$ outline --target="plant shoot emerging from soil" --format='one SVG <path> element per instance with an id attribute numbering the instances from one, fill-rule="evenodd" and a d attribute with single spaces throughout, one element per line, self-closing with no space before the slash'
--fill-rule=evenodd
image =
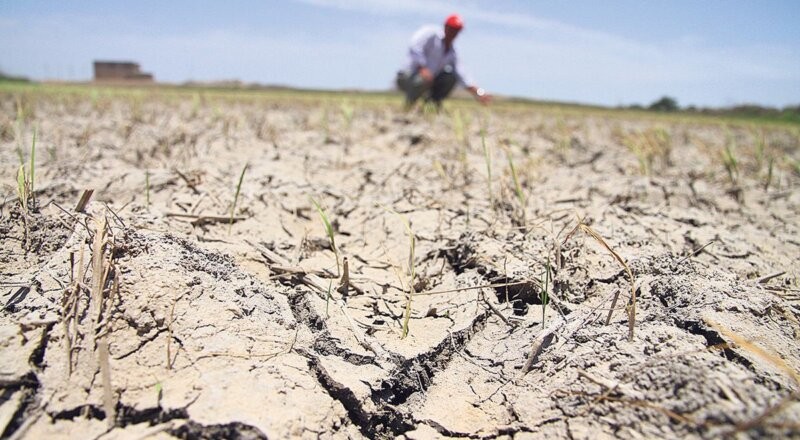
<path id="1" fill-rule="evenodd" d="M 735 146 L 732 134 L 728 134 L 725 146 L 721 153 L 723 164 L 729 178 L 730 182 L 733 186 L 737 186 L 738 182 L 739 166 L 739 161 L 735 154 Z"/>
<path id="2" fill-rule="evenodd" d="M 228 234 L 230 235 L 235 215 L 237 203 L 239 198 L 242 185 L 243 181 L 248 165 L 246 163 L 242 169 L 242 170 L 238 180 L 233 201 L 231 207 Z"/>
<path id="3" fill-rule="evenodd" d="M 388 207 L 384 207 L 385 210 L 395 215 L 402 222 L 409 239 L 408 267 L 409 279 L 407 285 L 408 292 L 402 326 L 402 332 L 401 339 L 403 339 L 409 334 L 409 324 L 413 297 L 415 292 L 415 254 L 416 240 L 415 235 L 407 218 L 401 214 Z"/>
<path id="4" fill-rule="evenodd" d="M 519 223 L 521 227 L 525 228 L 527 223 L 527 217 L 526 213 L 527 209 L 527 201 L 513 161 L 512 151 L 508 148 L 507 154 L 507 158 L 514 188 L 514 192 L 519 204 L 520 215 L 519 219 Z"/>
<path id="5" fill-rule="evenodd" d="M 337 278 L 341 276 L 340 262 L 340 258 L 338 249 L 336 245 L 335 238 L 334 229 L 326 213 L 317 201 L 312 197 L 310 197 L 310 200 L 314 206 L 318 213 L 325 229 L 326 234 L 329 240 L 331 248 L 334 253 L 336 262 L 337 272 Z"/>
<path id="6" fill-rule="evenodd" d="M 492 176 L 491 151 L 486 142 L 485 130 L 481 130 L 481 138 L 485 162 L 486 167 L 487 171 L 487 187 L 489 199 L 490 206 L 493 210 L 495 206 L 494 196 L 492 189 Z"/>
<path id="7" fill-rule="evenodd" d="M 540 298 L 542 307 L 542 328 L 546 327 L 545 326 L 545 320 L 546 308 L 549 301 L 549 288 L 551 277 L 550 261 L 549 256 L 546 261 L 545 268 L 542 278 L 542 290 L 540 294 Z"/>
<path id="8" fill-rule="evenodd" d="M 620 264 L 626 272 L 630 281 L 630 303 L 626 308 L 628 311 L 628 319 L 629 329 L 628 338 L 630 342 L 634 338 L 636 314 L 636 303 L 635 280 L 633 274 L 628 265 L 625 261 L 600 235 L 587 225 L 580 219 L 574 229 L 564 238 L 564 243 L 573 235 L 575 231 L 580 230 L 591 237 L 611 254 Z M 606 324 L 609 324 L 617 303 L 619 292 L 618 290 L 615 294 L 607 317 Z"/>
<path id="9" fill-rule="evenodd" d="M 35 176 L 35 162 L 36 132 L 34 129 L 30 153 L 30 158 L 28 170 L 25 169 L 24 158 L 20 157 L 21 163 L 17 173 L 17 189 L 19 201 L 24 213 L 35 208 L 34 180 Z"/>

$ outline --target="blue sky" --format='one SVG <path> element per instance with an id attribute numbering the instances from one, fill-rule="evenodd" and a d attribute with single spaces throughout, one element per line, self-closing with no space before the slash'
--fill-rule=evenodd
<path id="1" fill-rule="evenodd" d="M 479 85 L 494 93 L 542 99 L 609 105 L 649 103 L 666 94 L 675 97 L 681 105 L 722 106 L 749 103 L 777 106 L 800 104 L 800 1 L 686 0 L 652 1 L 615 0 L 527 1 L 351 0 L 173 1 L 7 1 L 0 1 L 0 70 L 37 79 L 89 80 L 94 59 L 134 60 L 159 80 L 171 82 L 239 79 L 244 81 L 318 88 L 385 89 L 391 85 L 396 70 L 403 65 L 409 36 L 422 24 L 440 24 L 448 13 L 460 12 L 466 27 L 455 43 L 464 66 Z"/>

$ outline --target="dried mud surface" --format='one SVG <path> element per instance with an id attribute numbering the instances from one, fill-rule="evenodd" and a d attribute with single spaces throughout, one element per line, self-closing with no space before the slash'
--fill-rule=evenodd
<path id="1" fill-rule="evenodd" d="M 207 97 L 198 95 L 3 95 L 0 125 L 3 203 L 0 224 L 0 294 L 0 436 L 14 438 L 572 438 L 772 438 L 799 435 L 800 299 L 797 280 L 800 251 L 799 133 L 796 128 L 754 126 L 536 107 L 452 107 L 440 115 L 402 114 L 395 106 L 356 102 Z M 100 217 L 108 220 L 106 301 L 101 323 L 94 320 L 92 245 Z M 26 213 L 17 199 L 18 144 L 25 157 L 36 126 L 35 204 Z M 574 227 L 580 217 L 631 267 L 637 294 L 635 336 L 628 340 L 631 282 L 626 271 L 599 242 Z M 350 289 L 339 289 L 337 260 L 310 197 L 319 201 L 331 221 L 338 253 L 348 261 Z M 402 217 L 414 233 L 414 291 L 407 338 L 401 335 L 409 281 L 409 238 Z M 99 340 L 108 340 L 110 388 L 105 390 Z M 84 213 L 73 212 L 79 196 L 87 187 L 96 190 Z M 233 224 L 228 221 L 238 180 L 246 164 Z M 608 325 L 606 319 L 615 293 L 620 297 Z M 737 161 L 725 170 L 725 148 Z M 549 265 L 553 281 L 541 282 Z M 526 201 L 515 194 L 515 177 Z M 543 308 L 542 287 L 551 298 Z"/>

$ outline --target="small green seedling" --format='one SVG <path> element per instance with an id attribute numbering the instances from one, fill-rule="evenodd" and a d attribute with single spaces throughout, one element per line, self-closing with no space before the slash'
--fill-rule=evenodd
<path id="1" fill-rule="evenodd" d="M 354 108 L 348 101 L 343 101 L 340 105 L 340 109 L 345 122 L 345 126 L 348 131 L 351 126 L 354 114 Z"/>
<path id="2" fill-rule="evenodd" d="M 766 139 L 764 133 L 754 133 L 753 136 L 756 137 L 755 153 L 756 167 L 759 171 L 761 170 L 765 161 L 767 148 L 767 144 Z"/>
<path id="3" fill-rule="evenodd" d="M 192 103 L 191 116 L 192 118 L 196 117 L 200 113 L 199 112 L 201 101 L 199 93 L 194 93 L 192 99 Z"/>
<path id="4" fill-rule="evenodd" d="M 22 119 L 19 119 L 19 115 L 18 117 L 16 131 L 16 137 L 17 141 L 16 146 L 16 151 L 18 158 L 19 162 L 22 166 L 25 162 L 23 147 L 24 143 L 24 131 L 23 127 L 24 125 Z"/>
<path id="5" fill-rule="evenodd" d="M 16 105 L 17 121 L 20 125 L 20 128 L 23 123 L 24 123 L 25 119 L 25 113 L 21 98 L 22 97 L 18 96 L 16 98 Z"/>
<path id="6" fill-rule="evenodd" d="M 491 158 L 491 152 L 489 147 L 487 146 L 485 138 L 485 130 L 481 130 L 481 137 L 484 155 L 487 171 L 487 186 L 489 197 L 490 205 L 493 209 L 495 205 L 494 198 L 492 188 L 492 181 Z"/>
<path id="7" fill-rule="evenodd" d="M 523 208 L 526 204 L 526 200 L 514 165 L 512 156 L 510 151 L 508 155 L 508 160 L 512 178 L 514 185 L 515 193 L 520 203 Z"/>
<path id="8" fill-rule="evenodd" d="M 643 132 L 628 135 L 618 134 L 622 139 L 621 142 L 635 155 L 639 164 L 640 174 L 649 176 L 653 174 L 653 169 L 656 159 L 660 159 L 661 166 L 664 167 L 671 165 L 672 145 L 672 141 L 669 132 L 663 128 L 650 128 Z"/>
<path id="9" fill-rule="evenodd" d="M 404 339 L 409 334 L 409 324 L 413 297 L 415 293 L 414 283 L 415 285 L 415 235 L 407 218 L 401 214 L 388 207 L 384 207 L 384 209 L 398 217 L 403 225 L 409 238 L 409 245 L 408 268 L 409 272 L 408 293 L 403 322 L 402 327 L 402 334 L 401 339 Z"/>
<path id="10" fill-rule="evenodd" d="M 514 186 L 514 190 L 520 206 L 521 217 L 521 221 L 522 225 L 526 225 L 526 199 L 520 182 L 514 164 L 511 152 L 509 150 L 507 154 L 509 166 L 511 173 L 512 179 Z"/>
<path id="11" fill-rule="evenodd" d="M 163 395 L 163 387 L 161 382 L 157 382 L 154 387 L 157 395 L 157 402 L 161 402 Z"/>
<path id="12" fill-rule="evenodd" d="M 800 176 L 800 160 L 792 159 L 793 158 L 788 158 L 788 160 L 793 171 L 796 175 Z"/>
<path id="13" fill-rule="evenodd" d="M 323 130 L 324 138 L 323 142 L 327 144 L 334 142 L 331 136 L 330 123 L 330 119 L 328 106 L 325 106 L 320 120 L 320 124 Z"/>
<path id="14" fill-rule="evenodd" d="M 446 171 L 445 171 L 444 167 L 441 162 L 437 159 L 434 159 L 433 164 L 433 166 L 436 171 L 445 183 L 449 186 L 451 183 Z"/>
<path id="15" fill-rule="evenodd" d="M 334 234 L 334 230 L 330 221 L 329 220 L 327 215 L 318 202 L 312 197 L 310 197 L 310 200 L 316 209 L 319 214 L 324 226 L 330 242 L 333 251 L 335 256 L 337 268 L 337 278 L 341 276 L 340 269 L 340 259 L 338 250 L 335 241 Z"/>
<path id="16" fill-rule="evenodd" d="M 24 211 L 26 212 L 35 205 L 34 185 L 35 171 L 35 158 L 36 132 L 34 130 L 32 143 L 31 147 L 29 167 L 28 171 L 25 170 L 24 159 L 22 159 L 17 175 L 17 190 L 20 203 Z"/>
<path id="17" fill-rule="evenodd" d="M 730 180 L 733 185 L 736 185 L 738 178 L 738 161 L 735 155 L 733 147 L 733 140 L 729 135 L 728 141 L 725 146 L 722 152 L 722 156 L 723 164 L 726 170 Z"/>
<path id="18" fill-rule="evenodd" d="M 20 165 L 17 175 L 17 184 L 18 198 L 23 209 L 23 211 L 27 212 L 28 187 L 24 165 Z"/>
<path id="19" fill-rule="evenodd" d="M 542 329 L 545 325 L 545 318 L 546 308 L 549 301 L 549 288 L 551 272 L 550 267 L 549 255 L 546 264 L 542 282 L 543 288 L 540 295 L 540 299 L 542 304 Z"/>

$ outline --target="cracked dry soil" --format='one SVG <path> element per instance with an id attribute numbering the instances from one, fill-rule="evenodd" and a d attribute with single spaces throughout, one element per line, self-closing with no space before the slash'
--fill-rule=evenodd
<path id="1" fill-rule="evenodd" d="M 503 104 L 485 110 L 455 102 L 441 115 L 400 114 L 396 104 L 356 98 L 351 122 L 339 110 L 339 99 L 139 91 L 133 94 L 30 91 L 2 94 L 2 208 L 0 256 L 3 307 L 0 333 L 0 432 L 3 438 L 571 438 L 770 438 L 798 436 L 800 339 L 798 283 L 800 180 L 789 165 L 799 160 L 797 128 L 743 125 L 632 114 Z M 109 222 L 108 308 L 99 324 L 94 319 L 92 242 L 99 216 Z M 25 212 L 16 199 L 17 145 L 29 143 L 33 127 L 37 127 L 35 204 Z M 635 336 L 628 341 L 629 276 L 606 250 L 584 233 L 568 234 L 579 218 L 589 225 L 630 265 L 637 294 Z M 339 289 L 337 261 L 309 196 L 320 201 L 333 225 L 337 251 L 348 260 L 350 288 Z M 409 237 L 397 213 L 407 219 L 415 237 L 413 297 L 407 338 L 400 338 L 409 282 Z M 110 395 L 105 388 L 97 344 L 104 337 L 109 347 Z M 728 145 L 735 145 L 738 165 L 728 174 L 719 154 Z M 96 190 L 84 213 L 72 212 L 83 189 Z M 228 224 L 238 178 L 247 164 L 232 226 Z M 523 369 L 537 341 L 543 341 L 526 375 Z M 526 201 L 514 194 L 516 178 Z M 768 176 L 764 157 L 773 157 Z M 549 265 L 552 279 L 541 281 Z"/>

